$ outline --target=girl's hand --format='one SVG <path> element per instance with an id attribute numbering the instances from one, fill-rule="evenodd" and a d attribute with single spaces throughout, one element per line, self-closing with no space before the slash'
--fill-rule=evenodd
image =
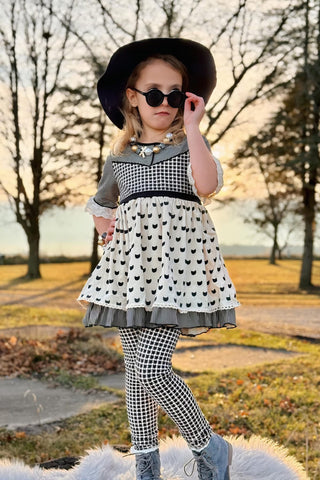
<path id="1" fill-rule="evenodd" d="M 189 126 L 199 126 L 201 120 L 205 112 L 205 103 L 203 98 L 196 95 L 190 92 L 186 92 L 187 97 L 185 101 L 184 108 L 184 124 L 186 128 Z"/>
<path id="2" fill-rule="evenodd" d="M 104 244 L 105 245 L 112 240 L 114 232 L 116 220 L 114 218 L 110 223 L 108 228 L 106 232 L 106 236 L 103 238 Z"/>

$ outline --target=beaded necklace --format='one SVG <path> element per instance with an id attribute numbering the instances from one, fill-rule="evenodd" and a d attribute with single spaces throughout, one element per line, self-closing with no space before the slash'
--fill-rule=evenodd
<path id="1" fill-rule="evenodd" d="M 146 145 L 138 145 L 136 137 L 131 137 L 130 142 L 131 150 L 138 155 L 143 158 L 150 155 L 159 153 L 162 150 L 170 143 L 171 143 L 173 138 L 173 134 L 170 132 L 166 134 L 166 135 L 162 142 L 156 143 L 153 147 Z"/>

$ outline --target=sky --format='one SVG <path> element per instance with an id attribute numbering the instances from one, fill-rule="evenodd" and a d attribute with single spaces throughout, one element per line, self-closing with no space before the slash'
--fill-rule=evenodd
<path id="1" fill-rule="evenodd" d="M 93 222 L 91 216 L 84 211 L 84 205 L 65 209 L 55 209 L 51 212 L 44 215 L 41 221 L 41 255 L 46 256 L 62 255 L 69 256 L 90 255 L 93 231 Z M 252 228 L 245 224 L 238 212 L 237 208 L 228 206 L 223 208 L 207 207 L 214 222 L 218 235 L 219 240 L 221 244 L 230 245 L 238 244 L 243 245 L 267 245 L 268 241 L 265 236 L 256 234 Z M 0 224 L 0 253 L 10 256 L 17 255 L 27 255 L 27 241 L 21 226 L 16 223 L 12 213 L 6 205 L 2 204 L 0 208 L 1 219 Z"/>

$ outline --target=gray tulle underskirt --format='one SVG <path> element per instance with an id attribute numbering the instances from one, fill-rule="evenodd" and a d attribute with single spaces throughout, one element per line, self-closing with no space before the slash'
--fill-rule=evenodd
<path id="1" fill-rule="evenodd" d="M 180 329 L 183 335 L 194 336 L 205 332 L 212 328 L 232 328 L 236 327 L 235 309 L 231 309 L 221 310 L 209 313 L 203 312 L 195 312 L 181 313 L 177 310 L 172 308 L 155 308 L 151 311 L 147 311 L 143 308 L 133 308 L 126 311 L 118 309 L 114 309 L 91 303 L 90 302 L 83 320 L 84 327 L 100 326 L 107 327 L 132 328 L 151 328 L 168 327 Z"/>

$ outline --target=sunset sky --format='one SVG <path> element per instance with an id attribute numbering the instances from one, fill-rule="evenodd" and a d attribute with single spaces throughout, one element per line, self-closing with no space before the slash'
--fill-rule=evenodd
<path id="1" fill-rule="evenodd" d="M 227 163 L 235 150 L 248 135 L 263 125 L 274 106 L 270 101 L 263 101 L 253 109 L 249 108 L 239 120 L 237 127 L 214 146 L 214 150 L 225 169 L 225 188 L 218 198 L 222 201 L 213 203 L 208 209 L 216 226 L 220 243 L 224 245 L 270 245 L 270 241 L 266 236 L 259 234 L 243 220 L 242 214 L 252 207 L 252 200 L 264 192 L 256 177 L 252 177 L 248 171 L 241 172 L 240 180 L 247 186 L 247 192 L 239 191 L 232 192 L 238 199 L 232 206 L 223 206 L 223 201 L 229 194 L 234 175 L 227 167 Z M 81 191 L 84 194 L 82 204 L 65 210 L 54 209 L 41 218 L 41 255 L 88 255 L 91 249 L 92 233 L 92 219 L 84 210 L 86 192 Z M 0 254 L 12 255 L 19 254 L 26 255 L 28 250 L 26 238 L 21 226 L 17 224 L 4 195 L 0 193 Z M 218 45 L 214 45 L 212 50 L 215 58 L 218 74 L 218 83 L 212 98 L 216 101 L 232 79 L 230 64 L 230 45 L 226 39 L 222 39 Z M 258 70 L 251 73 L 237 93 L 236 99 L 229 109 L 225 109 L 222 116 L 212 130 L 212 139 L 222 125 L 228 122 L 228 118 L 234 114 L 236 104 L 248 95 L 254 86 Z M 263 11 L 279 3 L 269 0 L 258 7 L 254 1 L 247 3 L 252 16 L 247 34 L 249 39 L 254 36 L 254 32 L 267 27 Z M 190 34 L 185 36 L 209 44 L 213 31 L 217 32 L 220 28 L 219 24 L 210 23 L 209 18 L 204 22 L 203 13 L 196 25 L 190 24 Z M 0 178 L 8 188 L 14 185 L 10 155 L 0 144 Z M 80 11 L 81 15 L 77 15 L 77 21 L 87 34 L 90 27 L 90 19 L 96 20 L 96 16 L 88 15 L 94 4 L 84 2 L 86 10 Z M 236 7 L 236 2 L 232 1 L 227 3 L 221 2 L 216 5 L 217 13 L 222 16 Z M 108 49 L 115 46 L 94 40 L 95 54 L 109 56 Z M 26 87 L 20 97 L 22 104 L 22 112 L 27 112 L 29 108 L 28 89 Z M 123 22 L 123 8 L 131 19 L 131 10 L 123 5 L 113 6 L 115 16 L 120 16 Z M 304 228 L 300 225 L 296 235 L 292 239 L 293 244 L 302 244 L 301 232 Z M 26 113 L 25 128 L 31 128 L 32 122 Z M 74 49 L 69 60 L 74 68 L 75 62 Z M 254 53 L 255 46 L 246 53 L 249 59 Z M 6 86 L 0 84 L 2 97 L 7 97 L 3 93 Z M 94 194 L 94 187 L 90 186 L 87 194 Z M 72 72 L 66 70 L 69 82 L 72 77 Z M 93 27 L 88 39 L 96 32 Z M 27 171 L 24 175 L 24 181 L 29 177 Z M 187 8 L 190 2 L 186 1 L 183 8 Z M 26 145 L 31 136 L 26 134 Z M 286 2 L 282 0 L 281 6 L 285 6 Z M 114 44 L 120 39 L 113 38 Z M 200 6 L 205 9 L 205 1 Z M 23 156 L 29 158 L 30 152 Z M 76 64 L 80 69 L 81 61 Z M 130 30 L 130 21 L 126 28 Z M 151 2 L 156 10 L 156 4 Z M 212 10 L 210 14 L 214 17 Z"/>

